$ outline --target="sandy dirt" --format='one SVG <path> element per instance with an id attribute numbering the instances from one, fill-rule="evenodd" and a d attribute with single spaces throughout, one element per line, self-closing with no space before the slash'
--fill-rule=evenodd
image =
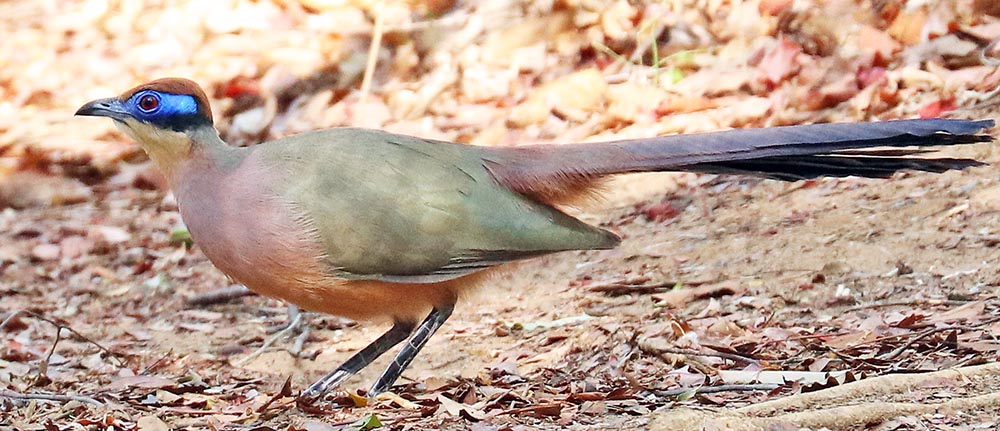
<path id="1" fill-rule="evenodd" d="M 630 381 L 649 387 L 668 386 L 674 365 L 628 346 L 633 337 L 669 340 L 689 347 L 690 340 L 678 341 L 670 326 L 683 322 L 699 343 L 747 348 L 734 342 L 781 340 L 778 331 L 802 334 L 857 332 L 850 325 L 894 311 L 935 316 L 960 306 L 921 304 L 920 300 L 980 299 L 993 308 L 997 285 L 995 226 L 1000 225 L 999 186 L 990 166 L 939 175 L 905 173 L 888 180 L 845 179 L 792 183 L 674 174 L 648 174 L 613 182 L 606 199 L 580 215 L 586 220 L 614 228 L 626 238 L 618 250 L 552 255 L 521 264 L 462 302 L 454 316 L 404 375 L 404 382 L 459 378 L 470 382 L 513 364 L 513 372 L 541 386 L 560 375 L 600 391 L 629 386 Z M 297 391 L 384 331 L 387 326 L 362 324 L 341 328 L 339 319 L 311 317 L 307 320 L 317 328 L 303 350 L 315 359 L 296 359 L 280 348 L 291 345 L 288 339 L 240 368 L 229 364 L 259 346 L 266 325 L 284 320 L 282 304 L 263 298 L 248 298 L 229 304 L 194 309 L 183 299 L 229 284 L 197 250 L 169 245 L 166 236 L 178 217 L 161 192 L 124 190 L 136 204 L 107 212 L 108 199 L 75 206 L 67 212 L 89 214 L 91 223 L 134 225 L 132 241 L 159 241 L 164 249 L 151 251 L 155 269 L 111 282 L 81 275 L 69 289 L 52 280 L 51 264 L 6 265 L 6 274 L 32 273 L 31 282 L 5 285 L 4 306 L 29 309 L 66 319 L 71 327 L 158 376 L 174 381 L 193 371 L 213 386 L 249 380 L 248 386 L 264 394 L 274 393 L 288 376 Z M 692 298 L 675 307 L 657 298 L 665 292 L 611 295 L 590 290 L 591 286 L 641 277 L 645 284 L 720 284 L 732 289 L 716 298 Z M 74 232 L 86 218 L 65 216 L 67 208 L 19 212 L 7 234 L 18 247 L 31 242 L 30 225 L 45 232 Z M 595 413 L 577 413 L 572 421 L 577 427 L 646 423 L 648 410 L 669 411 L 674 402 L 617 404 L 610 401 Z M 49 369 L 51 379 L 72 383 L 77 373 L 90 372 L 98 389 L 117 380 L 112 360 L 94 358 L 94 349 L 75 340 L 63 342 L 92 355 L 82 368 L 73 360 Z M 804 348 L 797 358 L 784 343 L 780 348 L 754 347 L 743 353 L 771 362 L 775 368 L 795 369 L 809 357 L 823 358 L 822 349 Z M 905 353 L 902 368 L 918 370 L 936 369 L 970 360 L 961 355 L 921 358 L 915 350 Z M 648 222 L 635 208 L 663 201 L 675 202 L 681 213 L 665 222 Z M 559 416 L 544 418 L 498 416 L 488 423 L 560 428 Z M 458 430 L 471 423 L 439 413 L 423 419 L 407 419 L 419 428 L 447 425 Z M 74 273 L 86 274 L 98 265 L 123 272 L 120 253 L 107 253 Z M 383 358 L 348 382 L 348 388 L 362 388 L 374 380 L 387 359 Z M 729 398 L 718 408 L 729 409 L 771 398 L 766 393 L 754 392 Z M 996 161 L 994 146 L 987 144 L 954 151 L 958 155 Z M 275 425 L 311 420 L 299 412 L 284 409 L 263 422 Z M 882 373 L 890 370 L 835 361 L 828 368 Z M 347 420 L 361 416 L 371 408 L 347 408 L 323 421 Z M 205 426 L 207 418 L 177 416 L 172 426 Z M 510 325 L 557 322 L 569 320 L 550 328 L 509 330 Z M 891 301 L 913 301 L 893 307 L 855 310 L 856 306 Z M 996 421 L 996 412 L 971 412 L 967 420 Z M 389 418 L 403 410 L 383 405 L 374 412 Z M 12 417 L 21 425 L 32 420 L 26 410 L 16 410 Z M 38 326 L 37 338 L 52 337 L 52 327 Z M 679 404 L 705 404 L 697 397 Z M 541 397 L 545 390 L 535 387 L 532 397 Z"/>
<path id="2" fill-rule="evenodd" d="M 363 405 L 339 391 L 339 406 L 325 416 L 297 410 L 294 395 L 389 328 L 385 323 L 348 322 L 335 317 L 307 314 L 300 350 L 294 333 L 253 357 L 270 335 L 265 328 L 286 322 L 285 303 L 252 296 L 207 306 L 190 305 L 189 299 L 232 285 L 189 240 L 173 199 L 141 150 L 105 122 L 71 117 L 82 103 L 157 77 L 185 75 L 209 91 L 217 124 L 230 144 L 244 145 L 317 128 L 354 125 L 477 145 L 594 141 L 745 127 L 936 116 L 995 119 L 999 28 L 987 1 L 918 2 L 847 0 L 460 2 L 352 2 L 235 0 L 226 2 L 0 2 L 0 258 L 0 430 L 365 430 L 356 421 L 371 415 L 393 430 L 672 429 L 794 429 L 965 430 L 995 429 L 1000 421 L 996 362 L 1000 353 L 1000 186 L 996 143 L 945 149 L 946 156 L 975 158 L 990 165 L 941 175 L 905 172 L 886 180 L 828 179 L 792 183 L 695 174 L 644 174 L 615 179 L 601 200 L 571 213 L 623 235 L 617 250 L 554 254 L 517 264 L 464 300 L 392 390 L 398 397 Z M 390 358 L 382 358 L 343 385 L 349 392 L 369 387 Z"/>

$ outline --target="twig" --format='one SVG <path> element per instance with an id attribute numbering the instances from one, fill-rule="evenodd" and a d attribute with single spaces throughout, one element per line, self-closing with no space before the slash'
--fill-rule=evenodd
<path id="1" fill-rule="evenodd" d="M 412 419 L 418 419 L 424 417 L 424 414 L 420 413 L 404 415 L 388 418 L 378 418 L 379 421 L 383 426 Z M 352 424 L 366 417 L 363 417 L 358 419 L 342 421 L 326 424 L 333 428 L 344 427 Z"/>
<path id="2" fill-rule="evenodd" d="M 301 321 L 303 313 L 297 313 L 293 321 L 288 324 L 288 326 L 264 341 L 263 345 L 248 356 L 234 362 L 233 366 L 241 366 L 253 359 L 259 356 L 270 347 L 275 342 L 280 338 L 284 337 L 298 326 Z"/>
<path id="3" fill-rule="evenodd" d="M 641 350 L 639 339 L 640 335 L 640 331 L 635 328 L 626 344 L 629 350 L 620 356 L 620 360 L 616 361 L 616 363 L 612 365 L 611 370 L 615 373 L 617 373 L 626 378 L 633 390 L 642 388 L 641 383 L 630 373 L 626 369 L 626 364 L 633 358 L 633 353 L 637 348 Z M 616 330 L 612 333 L 612 337 L 619 332 Z"/>
<path id="4" fill-rule="evenodd" d="M 771 391 L 782 386 L 778 384 L 725 384 L 727 385 L 709 386 L 703 386 L 695 388 L 681 388 L 669 390 L 653 390 L 651 392 L 658 396 L 665 397 L 669 397 L 681 395 L 689 392 L 693 390 L 697 394 L 701 394 L 725 392 L 763 391 Z"/>
<path id="5" fill-rule="evenodd" d="M 171 349 L 152 363 L 143 369 L 138 375 L 144 375 L 151 371 L 160 365 L 166 358 L 170 356 L 173 352 L 172 347 Z"/>
<path id="6" fill-rule="evenodd" d="M 910 338 L 907 342 L 888 353 L 879 357 L 880 360 L 891 360 L 913 345 L 920 340 L 936 333 L 954 330 L 959 331 L 972 331 L 981 330 L 980 327 L 999 321 L 1000 317 L 994 317 L 970 325 L 952 326 L 936 327 L 927 329 Z M 851 347 L 853 348 L 876 343 L 894 338 L 901 338 L 910 334 L 899 334 L 878 338 L 869 342 L 859 344 Z"/>
<path id="7" fill-rule="evenodd" d="M 77 395 L 47 394 L 42 394 L 38 393 L 32 394 L 26 394 L 3 389 L 0 389 L 0 397 L 22 400 L 38 400 L 62 402 L 76 401 L 97 406 L 103 406 L 104 404 L 96 399 L 85 396 Z"/>
<path id="8" fill-rule="evenodd" d="M 780 343 L 798 341 L 827 337 L 834 337 L 848 335 L 854 333 L 849 331 L 841 331 L 843 332 L 813 334 L 796 336 L 780 339 L 767 340 L 759 345 L 762 347 Z"/>
<path id="9" fill-rule="evenodd" d="M 96 347 L 107 354 L 110 358 L 114 358 L 118 363 L 118 367 L 125 367 L 125 362 L 107 348 L 85 336 L 71 327 L 63 324 L 32 311 L 23 309 L 14 312 L 3 321 L 0 325 L 0 330 L 10 321 L 18 315 L 27 315 L 39 320 L 49 323 L 57 328 L 57 343 L 60 336 L 59 332 L 64 329 L 68 331 L 80 339 Z M 51 351 L 46 358 L 46 362 L 52 353 Z"/>
<path id="10" fill-rule="evenodd" d="M 258 413 L 262 413 L 267 410 L 269 406 L 279 399 L 286 397 L 292 396 L 291 383 L 291 376 L 288 376 L 279 391 L 272 396 L 261 406 L 255 411 Z"/>
<path id="11" fill-rule="evenodd" d="M 967 330 L 974 330 L 974 328 L 963 326 L 949 326 L 945 327 L 938 327 L 925 330 L 911 338 L 905 343 L 892 351 L 879 357 L 880 360 L 891 360 L 895 358 L 922 339 L 939 332 Z"/>
<path id="12" fill-rule="evenodd" d="M 667 26 L 664 22 L 657 21 L 649 34 L 650 36 L 648 40 L 642 42 L 633 52 L 629 59 L 629 62 L 641 65 L 642 58 L 652 47 L 654 57 L 659 54 L 655 50 L 657 49 L 656 44 L 657 39 L 665 30 Z M 660 65 L 659 62 L 654 60 L 652 67 L 657 69 Z M 641 28 L 640 31 L 645 30 L 645 28 Z M 642 27 L 646 27 L 644 24 Z"/>
<path id="13" fill-rule="evenodd" d="M 623 279 L 587 286 L 588 291 L 604 293 L 611 295 L 620 295 L 636 293 L 644 294 L 649 293 L 654 293 L 660 291 L 669 291 L 673 289 L 677 286 L 692 287 L 696 287 L 708 284 L 720 282 L 720 278 L 680 281 L 670 280 L 650 283 L 648 278 L 644 277 L 638 277 L 629 279 Z"/>
<path id="14" fill-rule="evenodd" d="M 4 319 L 2 323 L 0 323 L 0 330 L 2 330 L 11 322 L 16 318 L 22 314 L 26 314 L 24 313 L 28 310 L 15 310 L 17 311 L 10 312 L 8 316 Z"/>
<path id="15" fill-rule="evenodd" d="M 257 295 L 242 285 L 233 285 L 227 287 L 210 291 L 200 295 L 196 295 L 186 300 L 187 304 L 198 306 L 204 306 L 228 302 L 243 297 Z"/>
<path id="16" fill-rule="evenodd" d="M 656 347 L 640 341 L 639 346 L 641 350 L 658 355 L 665 353 L 691 356 L 710 357 L 716 357 L 733 361 L 738 362 L 760 365 L 760 361 L 756 359 L 736 354 L 724 352 L 702 352 L 694 350 L 668 347 Z"/>
<path id="17" fill-rule="evenodd" d="M 285 309 L 287 319 L 285 323 L 272 326 L 266 328 L 266 333 L 271 334 L 279 332 L 284 329 L 286 329 L 295 319 L 300 313 L 305 313 L 297 305 L 293 304 L 288 304 Z"/>
<path id="18" fill-rule="evenodd" d="M 609 295 L 616 296 L 631 294 L 648 294 L 671 289 L 678 284 L 675 282 L 671 282 L 644 284 L 629 284 L 628 281 L 621 281 L 595 285 L 588 287 L 588 291 L 595 292 L 604 293 Z"/>
<path id="19" fill-rule="evenodd" d="M 926 300 L 907 300 L 897 301 L 879 302 L 867 304 L 863 304 L 851 307 L 844 310 L 846 312 L 851 312 L 869 309 L 899 306 L 905 306 L 928 305 L 932 306 L 941 305 L 964 305 L 971 301 L 945 300 L 928 299 Z"/>
<path id="20" fill-rule="evenodd" d="M 39 367 L 39 374 L 47 376 L 44 378 L 48 379 L 47 374 L 48 368 L 51 358 L 55 351 L 58 344 L 61 339 L 62 328 L 58 326 L 55 338 L 49 351 L 45 358 L 42 362 Z"/>
<path id="21" fill-rule="evenodd" d="M 375 22 L 372 31 L 372 38 L 369 50 L 368 57 L 360 89 L 360 99 L 362 102 L 366 99 L 370 92 L 371 84 L 377 64 L 378 55 L 384 31 L 384 14 L 381 7 L 374 8 L 375 18 Z"/>
<path id="22" fill-rule="evenodd" d="M 289 353 L 294 357 L 299 357 L 304 347 L 304 345 L 311 333 L 310 326 L 306 325 L 302 329 L 301 333 L 297 336 L 292 346 L 289 350 Z"/>
<path id="23" fill-rule="evenodd" d="M 975 269 L 960 271 L 945 275 L 941 277 L 941 281 L 949 280 L 949 279 L 961 276 L 968 275 L 972 275 L 978 272 L 982 268 L 975 268 Z"/>

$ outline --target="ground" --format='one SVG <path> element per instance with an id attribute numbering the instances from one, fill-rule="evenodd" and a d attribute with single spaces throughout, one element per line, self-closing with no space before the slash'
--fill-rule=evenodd
<path id="1" fill-rule="evenodd" d="M 188 300 L 232 284 L 190 243 L 173 200 L 140 150 L 105 125 L 68 117 L 86 98 L 110 96 L 66 85 L 75 78 L 115 93 L 129 87 L 92 76 L 96 54 L 77 53 L 73 40 L 92 39 L 79 22 L 122 27 L 120 12 L 138 25 L 168 21 L 170 7 L 148 12 L 107 7 L 99 15 L 70 14 L 50 25 L 72 28 L 74 39 L 58 31 L 51 36 L 62 54 L 14 63 L 29 37 L 41 12 L 11 4 L 3 15 L 22 18 L 0 55 L 11 64 L 0 109 L 15 109 L 0 124 L 3 164 L 0 223 L 0 384 L 0 429 L 364 429 L 356 421 L 371 415 L 392 429 L 903 429 L 994 429 L 1000 421 L 998 352 L 1000 185 L 993 167 L 1000 157 L 992 142 L 943 150 L 945 156 L 974 158 L 989 165 L 941 174 L 905 172 L 884 180 L 849 178 L 788 183 L 736 177 L 665 173 L 624 176 L 609 184 L 602 200 L 571 212 L 589 222 L 619 232 L 625 241 L 615 250 L 555 254 L 520 263 L 462 301 L 453 316 L 405 374 L 393 397 L 360 407 L 348 396 L 335 412 L 316 414 L 296 410 L 293 395 L 388 328 L 384 323 L 351 322 L 328 316 L 306 315 L 307 337 L 286 336 L 257 356 L 268 326 L 285 322 L 285 304 L 258 296 L 201 306 Z M 252 67 L 189 67 L 226 36 L 253 34 L 253 25 L 237 32 L 206 19 L 206 45 L 167 70 L 147 65 L 119 66 L 117 58 L 143 60 L 143 45 L 169 58 L 171 43 L 194 47 L 183 35 L 132 44 L 108 43 L 125 54 L 101 60 L 101 68 L 132 71 L 134 80 L 188 72 L 212 90 L 224 136 L 243 143 L 314 127 L 372 122 L 381 128 L 484 145 L 601 139 L 826 120 L 889 119 L 924 114 L 972 118 L 995 118 L 987 91 L 997 81 L 995 67 L 932 44 L 949 35 L 996 34 L 993 17 L 961 14 L 968 2 L 944 2 L 951 12 L 928 6 L 852 15 L 852 30 L 832 29 L 809 2 L 719 2 L 692 16 L 658 3 L 618 3 L 595 11 L 571 2 L 540 11 L 521 4 L 517 24 L 483 24 L 481 10 L 460 5 L 454 39 L 467 35 L 475 43 L 427 52 L 416 42 L 387 30 L 391 70 L 377 69 L 372 95 L 323 86 L 328 75 L 297 72 L 325 68 L 309 53 L 335 42 L 308 40 L 299 53 L 254 45 L 269 56 Z M 707 31 L 727 44 L 709 50 L 698 42 L 666 54 L 697 57 L 663 76 L 678 82 L 617 81 L 651 69 L 619 66 L 604 50 L 638 52 L 650 16 L 674 23 L 667 47 Z M 304 2 L 275 8 L 287 19 L 364 19 Z M 874 56 L 825 52 L 821 42 L 828 33 L 847 48 L 889 50 Z M 348 382 L 346 390 L 366 389 L 389 359 L 383 358 Z M 47 75 L 44 61 L 74 63 L 85 57 L 82 74 Z M 486 50 L 501 66 L 463 64 L 458 77 L 452 63 Z M 566 34 L 576 32 L 607 44 L 588 51 Z M 273 57 L 287 58 L 292 70 L 274 72 Z M 899 20 L 913 20 L 924 33 L 909 34 Z M 409 57 L 434 58 L 432 64 L 411 65 Z M 508 62 L 529 61 L 511 76 Z M 562 41 L 536 48 L 535 38 Z M 233 3 L 246 20 L 250 5 Z M 547 29 L 545 36 L 514 37 Z M 761 37 L 738 36 L 736 27 Z"/>

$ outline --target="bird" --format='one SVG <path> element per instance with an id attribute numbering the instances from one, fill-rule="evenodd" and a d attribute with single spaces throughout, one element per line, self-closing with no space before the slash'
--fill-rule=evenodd
<path id="1" fill-rule="evenodd" d="M 847 176 L 886 178 L 901 169 L 941 173 L 985 164 L 974 159 L 922 157 L 934 147 L 989 142 L 993 120 L 917 119 L 873 122 L 813 124 L 674 135 L 597 143 L 541 144 L 506 147 L 473 146 L 366 129 L 345 127 L 306 132 L 248 147 L 228 146 L 216 130 L 208 97 L 196 82 L 182 78 L 162 78 L 131 88 L 119 96 L 91 101 L 79 108 L 75 115 L 107 117 L 125 134 L 138 142 L 164 176 L 178 203 L 179 211 L 195 243 L 218 269 L 255 292 L 311 310 L 360 320 L 387 319 L 393 323 L 388 331 L 298 394 L 300 405 L 310 406 L 399 343 L 404 345 L 366 394 L 370 398 L 389 389 L 426 343 L 449 318 L 460 298 L 515 262 L 560 251 L 614 249 L 622 239 L 617 233 L 585 223 L 567 213 L 566 208 L 594 198 L 608 177 L 638 172 L 671 171 L 745 175 L 786 181 Z"/>

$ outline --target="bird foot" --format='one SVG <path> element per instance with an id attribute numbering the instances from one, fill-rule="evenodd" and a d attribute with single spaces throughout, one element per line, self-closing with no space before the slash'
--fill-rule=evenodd
<path id="1" fill-rule="evenodd" d="M 350 407 L 363 407 L 366 403 L 359 404 L 355 396 L 337 390 L 335 394 L 327 394 L 323 393 L 317 394 L 311 394 L 304 392 L 296 398 L 296 405 L 298 409 L 304 412 L 315 414 L 329 414 L 337 412 Z"/>
<path id="2" fill-rule="evenodd" d="M 277 324 L 267 327 L 266 333 L 271 334 L 286 331 L 300 332 L 303 327 L 304 313 L 296 305 L 288 304 L 286 313 L 288 314 L 285 322 Z"/>
<path id="3" fill-rule="evenodd" d="M 273 334 L 266 338 L 259 348 L 247 356 L 235 362 L 234 365 L 241 366 L 258 357 L 278 341 L 286 337 L 295 332 L 298 332 L 291 347 L 285 349 L 292 357 L 299 358 L 302 352 L 304 344 L 310 335 L 310 329 L 309 325 L 302 323 L 305 317 L 305 313 L 301 312 L 297 306 L 288 305 L 288 320 L 277 329 Z M 267 332 L 272 332 L 269 328 Z"/>
<path id="4" fill-rule="evenodd" d="M 307 324 L 306 313 L 302 312 L 296 305 L 288 305 L 287 319 L 284 323 L 268 327 L 266 331 L 270 336 L 264 341 L 263 346 L 271 346 L 281 339 L 286 337 L 291 338 L 296 333 L 292 346 L 286 349 L 292 356 L 297 358 L 301 355 L 304 345 L 310 334 L 310 325 Z"/>
<path id="5" fill-rule="evenodd" d="M 315 397 L 303 394 L 296 398 L 296 407 L 301 411 L 306 413 L 323 415 L 335 413 L 338 409 L 335 408 L 333 404 L 323 399 L 324 397 L 321 396 Z"/>
<path id="6" fill-rule="evenodd" d="M 290 337 L 292 333 L 297 334 L 294 338 L 292 346 L 286 349 L 290 355 L 296 358 L 300 358 L 305 343 L 311 333 L 311 327 L 308 323 L 307 315 L 294 305 L 288 305 L 288 317 L 285 323 L 267 328 L 267 333 L 273 334 L 267 340 L 275 339 L 272 343 L 282 337 Z"/>

